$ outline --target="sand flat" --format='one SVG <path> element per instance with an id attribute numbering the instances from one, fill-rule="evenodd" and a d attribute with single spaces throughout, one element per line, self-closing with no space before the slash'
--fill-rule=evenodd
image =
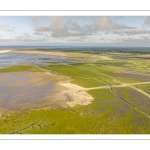
<path id="1" fill-rule="evenodd" d="M 38 55 L 36 54 L 41 55 L 46 55 L 59 56 L 66 56 L 65 53 L 59 52 L 49 52 L 45 51 L 33 50 L 13 50 L 12 53 L 16 53 L 25 54 L 34 54 Z"/>
<path id="2" fill-rule="evenodd" d="M 71 106 L 69 107 L 74 107 L 76 105 L 86 105 L 91 104 L 91 103 L 94 99 L 92 96 L 85 91 L 83 91 L 84 88 L 80 86 L 70 83 L 63 83 L 59 84 L 62 85 L 67 88 L 67 90 L 63 92 L 68 95 L 69 98 L 70 96 L 71 101 L 67 102 L 67 105 Z"/>
<path id="3" fill-rule="evenodd" d="M 0 50 L 0 54 L 3 53 L 7 53 L 13 51 L 11 50 Z"/>
<path id="4" fill-rule="evenodd" d="M 58 51 L 56 52 L 52 51 L 54 52 L 50 51 L 52 52 L 45 51 L 35 50 L 13 50 L 12 53 L 28 54 L 33 54 L 44 55 L 57 56 L 68 57 L 83 58 L 89 58 L 105 60 L 113 60 L 113 59 L 107 56 L 100 55 L 88 54 L 74 53 L 59 52 Z"/>

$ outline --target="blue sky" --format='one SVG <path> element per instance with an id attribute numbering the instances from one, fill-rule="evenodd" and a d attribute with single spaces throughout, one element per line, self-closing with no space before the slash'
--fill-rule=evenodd
<path id="1" fill-rule="evenodd" d="M 53 16 L 0 16 L 0 46 L 32 46 L 30 45 L 37 46 L 44 46 L 65 45 L 65 46 L 69 45 L 85 46 L 83 45 L 90 46 L 146 46 L 150 46 L 150 17 L 144 16 L 84 16 Z"/>

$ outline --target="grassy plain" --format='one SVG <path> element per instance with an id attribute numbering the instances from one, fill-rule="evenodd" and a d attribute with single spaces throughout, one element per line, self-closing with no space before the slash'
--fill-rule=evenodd
<path id="1" fill-rule="evenodd" d="M 134 107 L 135 107 L 145 113 L 149 115 L 150 115 L 150 101 L 149 97 L 146 96 L 141 93 L 140 93 L 134 89 L 127 87 L 123 87 L 125 88 L 114 88 L 114 91 L 122 98 Z"/>
<path id="2" fill-rule="evenodd" d="M 24 133 L 37 134 L 77 134 L 83 133 L 100 134 L 113 134 L 118 133 L 122 134 L 131 133 L 150 133 L 149 124 L 150 126 L 150 119 L 147 117 L 131 108 L 117 98 L 107 89 L 101 90 L 93 90 L 88 92 L 96 99 L 93 103 L 87 106 L 77 106 L 72 109 L 44 109 L 36 110 L 21 112 L 13 112 L 8 114 L 10 115 L 1 118 L 0 123 L 0 132 L 5 134 L 8 133 L 21 133 L 26 134 Z"/>
<path id="3" fill-rule="evenodd" d="M 123 83 L 134 83 L 150 81 L 148 76 L 150 71 L 150 60 L 135 60 L 115 59 L 113 60 L 100 60 L 96 62 L 89 61 L 88 63 L 75 63 L 71 65 L 68 65 L 50 62 L 52 65 L 44 66 L 38 66 L 41 68 L 49 71 L 50 70 L 52 74 L 64 77 L 63 81 L 64 80 L 69 78 L 71 83 L 87 88 L 107 86 L 109 87 L 109 89 L 103 88 L 104 89 L 89 90 L 88 93 L 93 96 L 94 100 L 91 104 L 83 106 L 81 104 L 71 108 L 62 108 L 48 109 L 46 108 L 34 110 L 26 110 L 21 112 L 17 111 L 12 111 L 5 114 L 1 116 L 0 121 L 0 133 L 5 134 L 11 133 L 18 134 L 16 133 L 29 134 L 141 134 L 150 133 L 150 117 L 147 116 L 150 115 L 150 99 L 141 93 L 129 87 L 121 87 L 113 88 L 112 87 L 113 91 L 111 90 L 111 86 L 116 85 L 120 85 Z M 9 72 L 18 72 L 27 71 L 34 72 L 38 71 L 42 72 L 43 71 L 35 66 L 15 66 L 7 68 L 0 69 L 0 73 Z M 149 94 L 150 85 L 135 85 L 140 89 L 141 89 Z M 75 56 L 81 58 L 86 57 L 90 57 L 90 54 L 78 54 Z M 75 55 L 70 53 L 69 57 L 73 56 Z M 139 109 L 140 111 L 136 110 Z"/>

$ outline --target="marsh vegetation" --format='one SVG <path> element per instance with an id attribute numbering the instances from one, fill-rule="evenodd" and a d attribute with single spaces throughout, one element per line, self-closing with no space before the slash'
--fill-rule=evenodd
<path id="1" fill-rule="evenodd" d="M 91 54 L 87 53 L 63 52 L 36 51 L 17 51 L 19 50 L 6 53 L 10 56 L 14 54 L 18 56 L 26 55 L 30 58 L 22 62 L 18 61 L 15 65 L 7 64 L 0 69 L 0 133 L 3 134 L 70 134 L 145 134 L 150 133 L 150 84 L 150 60 L 146 59 L 150 54 L 144 55 L 129 53 L 121 54 L 110 52 L 99 54 L 95 53 Z M 32 57 L 33 53 L 38 54 L 38 58 L 46 58 L 35 60 L 36 56 Z M 124 55 L 127 59 L 120 57 L 116 57 L 119 55 Z"/>

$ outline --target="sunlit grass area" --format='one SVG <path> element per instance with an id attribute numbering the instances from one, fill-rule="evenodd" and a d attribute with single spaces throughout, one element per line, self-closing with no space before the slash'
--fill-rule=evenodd
<path id="1" fill-rule="evenodd" d="M 0 73 L 11 72 L 17 72 L 28 71 L 37 72 L 41 72 L 43 71 L 34 66 L 10 66 L 12 67 L 4 68 L 0 69 Z"/>
<path id="2" fill-rule="evenodd" d="M 149 94 L 150 94 L 150 84 L 145 84 L 141 85 L 136 85 L 134 86 L 144 91 Z"/>
<path id="3" fill-rule="evenodd" d="M 150 99 L 143 94 L 130 87 L 110 87 L 114 85 L 120 85 L 123 83 L 127 84 L 131 83 L 146 82 L 150 81 L 149 75 L 150 69 L 150 62 L 147 60 L 137 61 L 139 60 L 124 60 L 118 59 L 116 60 L 102 60 L 95 62 L 90 61 L 85 63 L 73 63 L 69 65 L 64 64 L 59 62 L 46 62 L 47 66 L 43 66 L 41 65 L 37 67 L 35 66 L 14 66 L 7 68 L 0 69 L 0 73 L 22 72 L 26 71 L 33 72 L 45 72 L 50 71 L 51 75 L 48 77 L 57 82 L 67 81 L 85 88 L 90 88 L 107 86 L 107 88 L 90 90 L 88 92 L 94 99 L 91 104 L 85 105 L 76 105 L 75 107 L 61 108 L 44 108 L 20 111 L 12 111 L 2 114 L 0 118 L 0 133 L 5 134 L 10 134 L 8 133 L 17 134 L 19 133 L 24 134 L 141 134 L 150 133 L 150 116 Z M 150 85 L 146 84 L 134 86 L 150 94 Z M 85 58 L 90 56 L 90 54 L 75 54 L 77 55 L 74 57 Z M 70 57 L 75 55 L 71 53 L 67 55 Z"/>
<path id="4" fill-rule="evenodd" d="M 82 78 L 76 78 L 74 77 L 72 81 L 71 82 L 71 83 L 76 84 L 83 87 L 87 88 L 94 87 L 106 86 L 108 84 L 106 84 L 100 80 L 98 79 L 91 79 L 93 78 L 86 79 L 83 77 L 84 78 L 80 77 Z"/>
<path id="5" fill-rule="evenodd" d="M 147 114 L 150 115 L 150 101 L 149 97 L 146 96 L 141 93 L 140 93 L 134 89 L 127 87 L 123 87 L 125 88 L 114 88 L 114 91 L 122 98 L 134 107 L 138 108 L 138 109 Z"/>
<path id="6" fill-rule="evenodd" d="M 119 84 L 115 82 L 114 83 L 114 79 L 100 74 L 94 71 L 84 67 L 84 63 L 83 65 L 81 64 L 76 64 L 74 65 L 67 66 L 65 65 L 61 65 L 45 66 L 41 68 L 52 70 L 50 71 L 54 71 L 52 72 L 60 74 L 62 75 L 65 75 L 71 77 L 75 82 L 81 84 L 79 85 L 83 86 L 87 83 L 83 83 L 84 82 L 88 81 L 86 80 L 82 80 L 82 83 L 81 82 L 78 81 L 82 79 L 90 78 L 92 80 L 89 82 L 93 82 L 94 85 L 95 81 L 103 83 L 102 85 L 107 84 Z"/>
<path id="7" fill-rule="evenodd" d="M 117 98 L 108 90 L 93 90 L 88 92 L 95 98 L 93 103 L 87 106 L 77 106 L 71 110 L 69 109 L 43 109 L 21 112 L 13 112 L 8 115 L 4 116 L 0 119 L 0 133 L 17 133 L 44 134 L 86 134 L 90 133 L 93 134 L 109 133 L 112 134 L 119 133 L 123 134 L 128 133 L 150 133 L 149 124 L 150 126 L 150 119 L 142 114 L 136 111 L 132 108 L 123 103 L 122 101 Z"/>

